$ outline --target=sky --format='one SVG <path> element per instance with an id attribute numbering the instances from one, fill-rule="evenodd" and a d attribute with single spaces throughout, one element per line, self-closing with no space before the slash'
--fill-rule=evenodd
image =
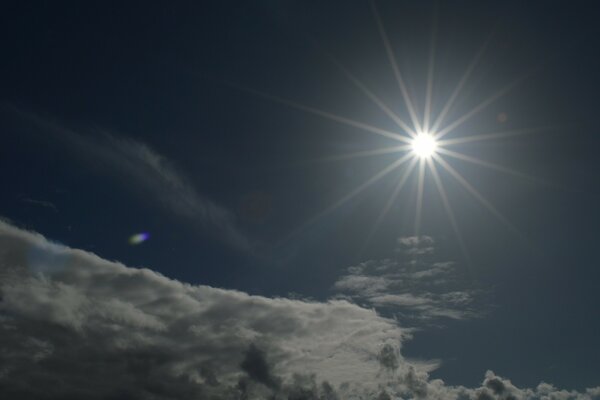
<path id="1" fill-rule="evenodd" d="M 482 399 L 600 399 L 600 305 L 597 236 L 600 197 L 597 117 L 600 63 L 597 9 L 591 2 L 331 1 L 260 0 L 255 2 L 31 2 L 6 5 L 1 17 L 0 174 L 0 393 L 23 399 Z M 429 156 L 414 150 L 418 137 L 437 141 Z"/>

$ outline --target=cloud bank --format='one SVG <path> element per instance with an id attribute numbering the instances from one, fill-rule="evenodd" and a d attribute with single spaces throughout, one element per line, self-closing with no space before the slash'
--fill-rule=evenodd
<path id="1" fill-rule="evenodd" d="M 239 392 L 245 384 L 247 392 L 254 386 L 276 391 L 294 376 L 308 371 L 321 381 L 327 381 L 336 386 L 346 382 L 364 381 L 367 386 L 376 384 L 381 367 L 377 357 L 383 345 L 398 350 L 403 332 L 393 321 L 345 301 L 321 303 L 253 296 L 237 291 L 189 285 L 169 279 L 149 270 L 129 268 L 121 264 L 104 260 L 90 253 L 50 243 L 41 236 L 23 231 L 0 222 L 0 268 L 1 274 L 0 333 L 1 353 L 0 388 L 20 398 L 27 394 L 32 398 L 108 398 L 121 395 L 130 398 L 180 398 L 218 393 Z"/>
<path id="2" fill-rule="evenodd" d="M 430 380 L 427 374 L 404 360 L 400 353 L 404 332 L 395 321 L 344 300 L 316 302 L 254 296 L 238 291 L 191 285 L 169 279 L 151 270 L 130 268 L 83 251 L 51 243 L 40 235 L 0 222 L 0 394 L 5 398 L 34 399 L 292 399 L 296 400 L 373 399 L 587 399 L 599 398 L 600 387 L 583 393 L 562 391 L 544 383 L 534 389 L 518 389 L 507 380 L 488 372 L 480 388 L 449 387 L 440 380 Z"/>

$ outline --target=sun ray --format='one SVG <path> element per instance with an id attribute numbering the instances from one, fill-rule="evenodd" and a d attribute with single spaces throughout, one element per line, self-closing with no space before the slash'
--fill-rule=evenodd
<path id="1" fill-rule="evenodd" d="M 371 3 L 373 12 L 378 28 L 381 37 L 389 60 L 391 64 L 395 77 L 399 86 L 407 108 L 416 131 L 421 131 L 422 129 L 413 104 L 411 100 L 405 83 L 397 63 L 395 55 L 386 32 L 380 15 L 378 11 L 374 0 L 372 0 Z"/>
<path id="2" fill-rule="evenodd" d="M 471 61 L 460 80 L 447 101 L 439 115 L 437 117 L 432 127 L 432 131 L 437 131 L 456 100 L 456 99 L 464 87 L 470 76 L 477 65 L 480 59 L 485 52 L 490 40 L 491 34 L 479 50 Z"/>
<path id="3" fill-rule="evenodd" d="M 300 162 L 303 164 L 314 163 L 331 162 L 348 160 L 357 158 L 361 158 L 387 154 L 400 152 L 409 150 L 412 147 L 408 145 L 402 145 L 400 146 L 387 147 L 381 148 L 354 152 L 335 155 L 314 159 L 304 161 Z"/>
<path id="4" fill-rule="evenodd" d="M 434 12 L 432 26 L 432 32 L 430 42 L 427 79 L 425 104 L 423 122 L 423 131 L 427 132 L 429 131 L 432 102 L 433 80 L 433 75 L 435 62 L 436 42 L 437 18 L 437 7 L 435 7 Z"/>
<path id="5" fill-rule="evenodd" d="M 414 137 L 417 133 L 404 121 L 397 115 L 377 96 L 361 81 L 353 74 L 332 56 L 330 56 L 332 61 L 346 76 L 353 84 L 357 87 L 387 115 L 403 130 L 410 135 Z"/>
<path id="6" fill-rule="evenodd" d="M 498 219 L 502 223 L 523 242 L 526 242 L 524 235 L 503 215 L 498 211 L 496 207 L 492 204 L 476 189 L 457 171 L 441 157 L 436 155 L 434 159 L 448 172 L 474 197 Z"/>
<path id="7" fill-rule="evenodd" d="M 410 164 L 403 170 L 369 231 L 361 251 L 369 244 L 411 176 L 416 176 L 417 188 L 414 221 L 414 233 L 417 237 L 421 234 L 424 203 L 426 175 L 431 174 L 446 213 L 466 262 L 471 265 L 470 256 L 445 187 L 440 176 L 438 164 L 465 188 L 465 190 L 522 240 L 524 236 L 476 189 L 441 156 L 447 156 L 494 170 L 530 180 L 538 181 L 537 179 L 515 170 L 448 149 L 446 146 L 492 140 L 533 133 L 547 128 L 521 129 L 440 140 L 446 135 L 454 131 L 510 91 L 528 75 L 521 76 L 479 103 L 449 123 L 445 121 L 473 75 L 488 47 L 492 37 L 493 30 L 469 63 L 438 114 L 434 110 L 434 82 L 436 55 L 437 23 L 437 7 L 434 11 L 428 57 L 423 114 L 412 99 L 381 16 L 374 0 L 371 4 L 374 19 L 388 59 L 410 118 L 405 121 L 366 84 L 329 52 L 324 50 L 327 57 L 352 84 L 399 127 L 398 131 L 387 130 L 301 103 L 249 88 L 240 88 L 256 95 L 323 118 L 402 142 L 402 145 L 379 148 L 329 156 L 306 161 L 305 163 L 316 163 L 349 160 L 403 152 L 408 152 L 374 174 L 298 227 L 289 237 L 293 237 L 354 198 L 375 183 L 410 160 Z"/>
<path id="8" fill-rule="evenodd" d="M 468 265 L 471 265 L 471 261 L 470 256 L 463 238 L 461 234 L 453 211 L 452 210 L 449 200 L 443 185 L 440 178 L 436 167 L 432 159 L 428 159 L 427 161 L 434 180 L 436 186 L 444 207 L 446 213 L 449 219 L 453 229 L 462 252 L 466 260 Z"/>
<path id="9" fill-rule="evenodd" d="M 239 89 L 284 105 L 320 116 L 327 119 L 347 125 L 402 142 L 410 143 L 410 138 L 388 130 L 383 129 L 358 121 L 325 111 L 309 106 L 254 89 L 238 85 L 232 84 L 230 85 Z"/>
<path id="10" fill-rule="evenodd" d="M 365 243 L 361 251 L 369 244 L 380 225 L 392 206 L 400 192 L 407 182 L 409 177 L 413 171 L 417 163 L 417 159 L 413 158 L 410 163 L 406 170 L 401 176 L 391 195 L 388 199 L 384 207 L 379 214 L 365 241 Z"/>
<path id="11" fill-rule="evenodd" d="M 417 188 L 417 198 L 416 202 L 415 223 L 414 229 L 415 233 L 415 236 L 419 237 L 420 233 L 421 215 L 422 211 L 423 189 L 424 185 L 425 165 L 425 159 L 420 157 L 419 162 L 419 166 Z"/>
<path id="12" fill-rule="evenodd" d="M 334 211 L 347 202 L 358 195 L 368 187 L 375 183 L 394 170 L 398 168 L 403 164 L 414 157 L 412 154 L 408 153 L 390 164 L 368 179 L 331 205 L 311 218 L 300 227 L 295 230 L 290 236 L 291 237 L 304 230 L 320 219 Z"/>
<path id="13" fill-rule="evenodd" d="M 460 153 L 450 150 L 439 147 L 437 150 L 437 153 L 445 154 L 445 155 L 468 162 L 487 168 L 524 179 L 538 183 L 548 184 L 546 182 L 540 179 L 515 170 L 496 164 Z"/>
<path id="14" fill-rule="evenodd" d="M 436 138 L 439 139 L 455 129 L 466 122 L 471 118 L 477 114 L 510 91 L 516 84 L 520 82 L 520 79 L 512 82 L 480 103 L 468 112 L 457 119 L 448 125 L 436 132 Z"/>
<path id="15" fill-rule="evenodd" d="M 383 169 L 366 181 L 364 182 L 342 198 L 325 210 L 325 213 L 332 211 L 345 203 L 360 193 L 369 186 L 373 184 L 398 167 L 410 159 L 413 156 L 410 154 L 406 154 Z"/>
<path id="16" fill-rule="evenodd" d="M 517 136 L 532 134 L 557 128 L 552 126 L 548 126 L 546 127 L 541 127 L 521 129 L 510 130 L 498 132 L 494 132 L 485 134 L 474 135 L 449 139 L 445 139 L 438 142 L 440 146 L 446 146 L 476 142 L 501 139 Z"/>

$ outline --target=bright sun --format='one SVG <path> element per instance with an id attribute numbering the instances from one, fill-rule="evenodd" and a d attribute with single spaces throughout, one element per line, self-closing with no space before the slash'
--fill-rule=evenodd
<path id="1" fill-rule="evenodd" d="M 513 232 L 522 237 L 513 225 L 464 177 L 449 162 L 451 158 L 520 177 L 529 178 L 520 172 L 453 150 L 454 145 L 491 140 L 529 133 L 536 130 L 524 129 L 485 134 L 459 135 L 449 138 L 444 138 L 506 93 L 518 80 L 485 99 L 453 121 L 446 121 L 485 48 L 485 44 L 471 62 L 440 111 L 433 110 L 434 52 L 433 40 L 430 49 L 426 88 L 422 110 L 418 110 L 410 95 L 397 63 L 395 54 L 378 13 L 373 3 L 373 8 L 380 35 L 404 101 L 408 120 L 403 120 L 370 89 L 347 69 L 333 59 L 341 70 L 358 89 L 378 106 L 380 110 L 393 120 L 397 126 L 392 130 L 387 130 L 323 110 L 252 89 L 240 87 L 246 91 L 312 114 L 394 140 L 393 145 L 327 157 L 322 160 L 343 160 L 389 154 L 398 154 L 392 162 L 361 183 L 310 220 L 304 226 L 310 225 L 323 216 L 335 210 L 393 171 L 403 170 L 397 177 L 397 183 L 388 200 L 374 223 L 367 239 L 369 242 L 393 205 L 402 189 L 413 177 L 416 184 L 416 207 L 414 215 L 414 236 L 419 238 L 426 175 L 430 175 L 436 187 L 442 203 L 466 259 L 469 258 L 447 193 L 439 172 L 439 168 L 455 179 L 467 192 Z"/>
<path id="2" fill-rule="evenodd" d="M 412 151 L 419 157 L 423 159 L 431 157 L 436 151 L 438 145 L 435 139 L 432 134 L 426 133 L 420 133 L 413 139 L 411 143 Z"/>

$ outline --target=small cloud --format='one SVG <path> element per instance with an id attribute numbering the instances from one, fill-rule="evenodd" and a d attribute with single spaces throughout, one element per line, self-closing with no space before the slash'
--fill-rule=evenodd
<path id="1" fill-rule="evenodd" d="M 425 235 L 420 236 L 405 236 L 397 238 L 397 242 L 402 245 L 408 247 L 412 247 L 422 245 L 433 245 L 434 241 L 432 237 Z"/>
<path id="2" fill-rule="evenodd" d="M 412 255 L 419 255 L 432 254 L 434 251 L 434 245 L 435 243 L 433 238 L 429 236 L 424 235 L 422 236 L 409 236 L 401 237 L 397 239 L 398 246 L 395 251 L 403 254 Z"/>

